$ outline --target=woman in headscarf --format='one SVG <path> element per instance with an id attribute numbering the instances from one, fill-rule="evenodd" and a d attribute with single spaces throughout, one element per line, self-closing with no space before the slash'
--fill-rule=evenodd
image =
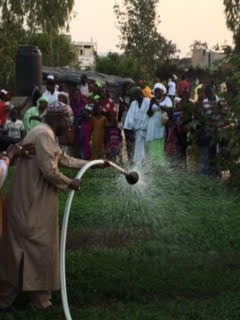
<path id="1" fill-rule="evenodd" d="M 100 91 L 100 94 L 101 98 L 100 103 L 102 108 L 102 112 L 104 116 L 108 117 L 109 116 L 116 121 L 117 121 L 117 110 L 115 106 L 114 102 L 110 97 L 108 89 L 106 85 L 103 85 Z"/>
<path id="2" fill-rule="evenodd" d="M 163 90 L 160 85 L 155 87 L 154 96 L 151 100 L 150 105 L 148 112 L 149 120 L 147 131 L 146 141 L 148 142 L 149 152 L 149 157 L 151 164 L 162 164 L 164 161 L 164 147 L 165 127 L 163 123 L 163 112 L 161 109 L 163 103 L 165 99 Z"/>
<path id="3" fill-rule="evenodd" d="M 46 112 L 48 105 L 48 98 L 46 97 L 40 97 L 37 101 L 37 105 L 32 107 L 29 109 L 27 111 L 24 116 L 23 123 L 24 121 L 24 126 L 27 133 L 33 128 L 37 126 L 41 123 L 44 116 Z"/>
<path id="4" fill-rule="evenodd" d="M 69 104 L 69 97 L 68 93 L 67 93 L 63 91 L 59 91 L 58 96 L 58 101 L 59 101 L 65 104 L 68 110 L 70 119 L 73 124 L 74 118 L 73 111 L 70 105 Z"/>

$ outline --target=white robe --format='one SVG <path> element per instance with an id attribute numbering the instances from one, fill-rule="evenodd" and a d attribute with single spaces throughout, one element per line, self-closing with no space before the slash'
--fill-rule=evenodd
<path id="1" fill-rule="evenodd" d="M 135 100 L 132 102 L 128 111 L 124 124 L 124 129 L 131 130 L 133 130 L 135 134 L 135 142 L 133 160 L 134 163 L 140 162 L 146 159 L 147 150 L 146 137 L 147 130 L 149 118 L 147 114 L 148 108 L 149 110 L 150 101 L 148 98 L 144 98 L 140 108 L 138 102 Z"/>
<path id="2" fill-rule="evenodd" d="M 148 124 L 146 140 L 148 142 L 153 141 L 157 139 L 163 139 L 164 137 L 165 128 L 163 124 L 162 126 L 161 120 L 162 116 L 162 112 L 159 107 L 155 103 L 152 107 L 153 114 L 149 119 L 149 124 Z"/>
<path id="3" fill-rule="evenodd" d="M 47 89 L 43 92 L 42 96 L 47 98 L 48 100 L 48 105 L 52 105 L 50 104 L 57 102 L 58 100 L 58 95 L 59 93 L 56 89 L 53 94 L 49 91 Z"/>
<path id="4" fill-rule="evenodd" d="M 147 134 L 146 138 L 147 142 L 149 142 L 158 139 L 163 139 L 165 135 L 165 126 L 161 124 L 162 112 L 160 109 L 160 107 L 166 107 L 171 108 L 172 106 L 172 102 L 171 100 L 168 96 L 164 98 L 164 100 L 159 103 L 159 106 L 155 104 L 153 104 L 152 109 L 153 113 L 152 117 L 150 117 L 147 130 Z"/>

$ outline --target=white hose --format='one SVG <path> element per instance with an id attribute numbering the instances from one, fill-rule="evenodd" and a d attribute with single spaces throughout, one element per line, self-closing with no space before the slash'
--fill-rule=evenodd
<path id="1" fill-rule="evenodd" d="M 66 241 L 69 217 L 72 203 L 72 202 L 75 192 L 73 189 L 72 191 L 70 191 L 66 202 L 63 220 L 62 227 L 61 235 L 60 250 L 60 274 L 61 292 L 62 302 L 66 320 L 72 320 L 72 319 L 69 307 L 68 300 L 66 284 L 66 276 L 65 263 Z M 84 166 L 81 169 L 78 173 L 76 177 L 76 179 L 80 180 L 88 169 L 94 166 L 104 164 L 104 160 L 95 160 L 89 162 Z M 119 171 L 120 173 L 125 174 L 125 172 L 122 168 L 111 162 L 108 162 L 110 166 Z"/>

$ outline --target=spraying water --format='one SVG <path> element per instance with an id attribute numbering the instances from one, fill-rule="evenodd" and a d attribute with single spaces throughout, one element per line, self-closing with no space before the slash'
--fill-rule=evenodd
<path id="1" fill-rule="evenodd" d="M 69 194 L 66 204 L 64 216 L 61 236 L 60 253 L 60 271 L 61 289 L 61 293 L 64 310 L 65 316 L 67 320 L 72 320 L 68 302 L 67 290 L 66 281 L 65 258 L 66 248 L 66 241 L 68 224 L 71 206 L 75 191 L 74 193 L 73 189 Z M 109 161 L 110 166 L 125 176 L 128 183 L 132 185 L 137 183 L 139 179 L 137 172 L 132 172 L 128 173 L 123 169 L 115 164 Z M 80 180 L 88 169 L 94 166 L 99 165 L 103 165 L 105 161 L 101 160 L 94 160 L 96 161 L 91 161 L 84 166 L 79 172 L 76 178 Z"/>

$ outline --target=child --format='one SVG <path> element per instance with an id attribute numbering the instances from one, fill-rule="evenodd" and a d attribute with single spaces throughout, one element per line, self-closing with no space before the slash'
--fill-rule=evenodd
<path id="1" fill-rule="evenodd" d="M 119 129 L 117 124 L 117 120 L 112 117 L 110 117 L 109 122 L 109 126 L 106 130 L 106 139 L 107 155 L 107 159 L 112 161 L 116 161 L 118 158 L 121 162 L 121 149 L 122 137 L 121 130 Z"/>
<path id="2" fill-rule="evenodd" d="M 4 127 L 4 131 L 6 132 L 8 136 L 17 140 L 21 140 L 24 136 L 24 125 L 22 120 L 17 119 L 17 110 L 13 108 L 10 112 L 9 117 L 9 119 L 7 119 Z"/>
<path id="3" fill-rule="evenodd" d="M 105 157 L 104 138 L 105 130 L 108 125 L 107 119 L 106 117 L 102 115 L 102 109 L 99 102 L 97 100 L 94 107 L 93 115 L 90 122 L 91 125 L 92 141 L 91 160 L 98 159 L 102 159 Z"/>
<path id="4" fill-rule="evenodd" d="M 90 105 L 86 105 L 80 113 L 79 116 L 76 121 L 76 133 L 78 138 L 79 146 L 79 150 L 78 154 L 81 159 L 88 160 L 90 159 L 90 145 L 91 125 L 90 120 L 91 118 L 92 108 Z"/>

